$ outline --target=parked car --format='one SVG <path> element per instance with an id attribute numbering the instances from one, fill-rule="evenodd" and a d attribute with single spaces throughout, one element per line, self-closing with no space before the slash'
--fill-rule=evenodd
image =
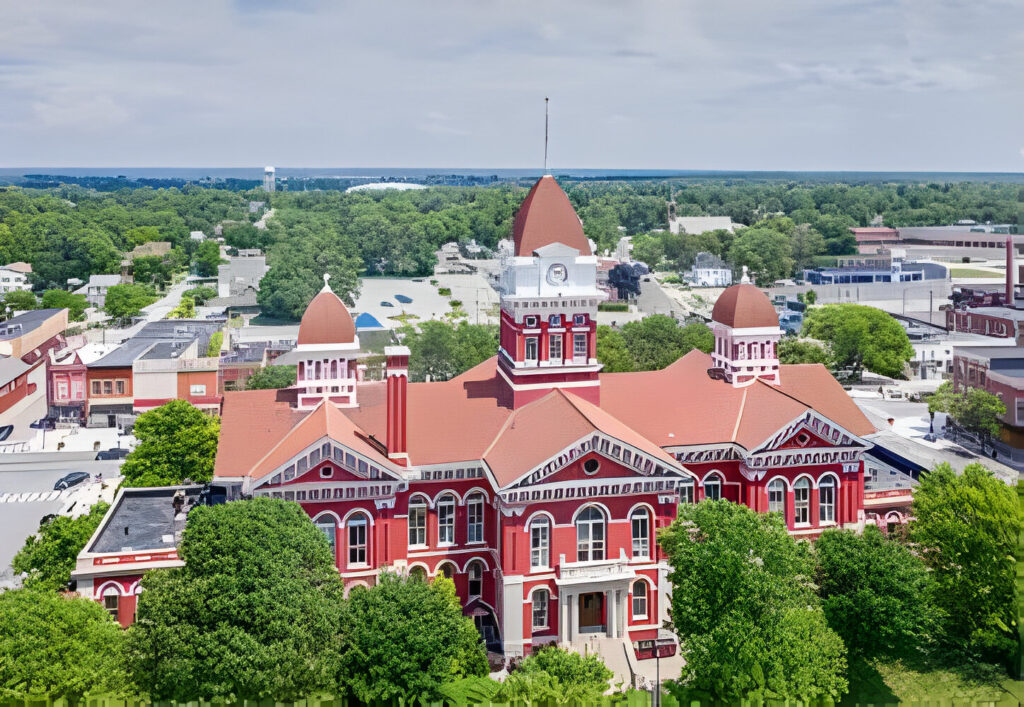
<path id="1" fill-rule="evenodd" d="M 5 425 L 0 427 L 0 441 L 6 440 L 12 433 L 14 428 L 13 425 Z"/>
<path id="2" fill-rule="evenodd" d="M 395 298 L 398 302 L 406 304 L 412 303 L 413 299 L 405 295 L 399 294 L 395 294 Z"/>
<path id="3" fill-rule="evenodd" d="M 107 450 L 103 450 L 97 453 L 96 460 L 110 460 L 125 459 L 129 453 L 130 450 L 125 448 L 112 448 Z"/>
<path id="4" fill-rule="evenodd" d="M 394 307 L 393 303 L 389 301 L 382 301 L 381 300 L 380 305 L 386 307 Z"/>
<path id="5" fill-rule="evenodd" d="M 30 423 L 30 427 L 36 429 L 41 429 L 52 430 L 56 428 L 56 420 L 49 418 L 43 418 Z"/>
<path id="6" fill-rule="evenodd" d="M 65 490 L 83 482 L 91 477 L 88 472 L 76 471 L 66 475 L 57 481 L 54 486 L 54 490 Z"/>

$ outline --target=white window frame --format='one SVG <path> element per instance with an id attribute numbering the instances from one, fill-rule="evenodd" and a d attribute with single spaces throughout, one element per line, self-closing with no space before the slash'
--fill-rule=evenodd
<path id="1" fill-rule="evenodd" d="M 437 503 L 438 535 L 438 542 L 439 546 L 447 546 L 455 544 L 455 529 L 456 525 L 455 516 L 455 501 L 453 497 L 449 496 L 444 496 Z"/>
<path id="2" fill-rule="evenodd" d="M 583 333 L 573 333 L 573 361 L 586 361 L 590 355 L 587 347 L 587 334 Z"/>
<path id="3" fill-rule="evenodd" d="M 190 395 L 199 396 L 206 396 L 206 384 L 190 384 Z"/>
<path id="4" fill-rule="evenodd" d="M 793 487 L 794 495 L 794 525 L 803 526 L 810 524 L 810 509 L 811 485 L 809 480 L 805 476 L 796 482 Z"/>
<path id="5" fill-rule="evenodd" d="M 833 476 L 826 476 L 819 480 L 819 523 L 823 524 L 836 522 L 836 497 L 837 485 Z"/>
<path id="6" fill-rule="evenodd" d="M 470 598 L 476 598 L 482 596 L 483 574 L 483 564 L 478 560 L 472 560 L 467 569 L 468 579 L 467 588 Z M 477 583 L 476 592 L 474 594 L 474 583 Z"/>
<path id="7" fill-rule="evenodd" d="M 368 538 L 369 522 L 367 517 L 361 513 L 356 513 L 346 522 L 347 566 L 354 567 L 367 566 L 369 557 L 369 547 Z M 357 560 L 353 560 L 353 550 L 357 553 Z M 353 543 L 353 531 L 356 535 L 356 541 Z M 358 559 L 360 552 L 363 559 Z M 362 537 L 358 538 L 360 533 Z"/>
<path id="8" fill-rule="evenodd" d="M 427 507 L 425 502 L 420 497 L 409 502 L 408 515 L 408 544 L 409 548 L 426 547 L 427 537 L 426 515 Z"/>
<path id="9" fill-rule="evenodd" d="M 575 522 L 577 538 L 577 562 L 602 561 L 606 558 L 607 519 L 601 509 L 592 505 L 584 508 L 577 517 Z"/>
<path id="10" fill-rule="evenodd" d="M 119 621 L 120 607 L 120 594 L 114 587 L 108 587 L 104 592 L 102 597 L 104 608 L 107 612 L 115 621 Z"/>
<path id="11" fill-rule="evenodd" d="M 539 337 L 533 336 L 529 336 L 525 338 L 524 349 L 524 361 L 536 365 L 539 355 Z M 533 350 L 533 354 L 531 358 L 531 347 Z"/>
<path id="12" fill-rule="evenodd" d="M 634 619 L 638 619 L 647 618 L 648 615 L 649 591 L 648 583 L 642 579 L 638 579 L 633 583 L 632 592 L 631 612 Z M 637 593 L 637 587 L 642 587 L 642 594 Z"/>
<path id="13" fill-rule="evenodd" d="M 471 495 L 466 501 L 467 511 L 467 543 L 484 543 L 484 500 L 482 494 L 478 492 Z"/>
<path id="14" fill-rule="evenodd" d="M 646 559 L 650 558 L 650 526 L 651 524 L 649 512 L 643 508 L 636 508 L 630 515 L 630 523 L 632 543 L 632 557 L 635 559 Z"/>
<path id="15" fill-rule="evenodd" d="M 323 532 L 329 544 L 332 553 L 332 557 L 336 557 L 336 548 L 337 536 L 336 532 L 337 526 L 337 522 L 333 515 L 325 514 L 314 521 L 317 528 Z"/>
<path id="16" fill-rule="evenodd" d="M 550 537 L 551 525 L 549 519 L 545 516 L 541 516 L 530 522 L 530 547 L 531 569 L 548 569 L 550 565 Z"/>
<path id="17" fill-rule="evenodd" d="M 775 479 L 769 483 L 767 488 L 768 496 L 768 506 L 769 512 L 781 512 L 785 517 L 786 485 L 782 479 Z M 773 495 L 778 497 L 773 499 Z"/>
<path id="18" fill-rule="evenodd" d="M 546 589 L 538 589 L 533 593 L 532 604 L 532 628 L 535 630 L 548 628 L 549 618 L 548 620 L 550 597 L 550 592 Z"/>
<path id="19" fill-rule="evenodd" d="M 556 362 L 561 363 L 564 357 L 563 338 L 561 334 L 551 334 L 549 337 L 549 348 L 548 357 L 550 362 Z"/>
<path id="20" fill-rule="evenodd" d="M 704 496 L 705 500 L 720 500 L 722 497 L 722 478 L 717 474 L 712 474 L 706 478 L 702 484 L 704 491 Z M 716 489 L 713 498 L 708 492 L 709 487 L 713 487 Z"/>

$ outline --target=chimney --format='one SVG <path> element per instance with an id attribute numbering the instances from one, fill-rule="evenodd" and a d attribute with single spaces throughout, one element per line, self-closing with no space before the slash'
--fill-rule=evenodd
<path id="1" fill-rule="evenodd" d="M 408 466 L 407 441 L 407 401 L 409 348 L 405 346 L 385 346 L 387 398 L 386 413 L 387 417 L 386 442 L 389 460 L 403 466 Z"/>
<path id="2" fill-rule="evenodd" d="M 1006 244 L 1006 271 L 1005 306 L 1013 307 L 1015 302 L 1015 278 L 1016 274 L 1015 257 L 1015 247 L 1013 243 L 1013 236 L 1008 233 Z"/>

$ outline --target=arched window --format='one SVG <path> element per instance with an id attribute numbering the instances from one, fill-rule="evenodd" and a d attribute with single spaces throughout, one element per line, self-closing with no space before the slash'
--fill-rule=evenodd
<path id="1" fill-rule="evenodd" d="M 819 481 L 819 522 L 824 523 L 835 522 L 836 488 L 835 478 L 831 476 L 826 476 Z"/>
<path id="2" fill-rule="evenodd" d="M 549 567 L 550 559 L 550 520 L 545 516 L 539 516 L 531 522 L 530 531 L 531 568 L 535 569 Z"/>
<path id="3" fill-rule="evenodd" d="M 803 477 L 794 484 L 794 524 L 809 524 L 810 493 L 810 481 L 805 477 Z"/>
<path id="4" fill-rule="evenodd" d="M 540 589 L 533 592 L 532 605 L 532 625 L 533 629 L 542 629 L 548 627 L 548 612 L 550 595 L 547 589 Z"/>
<path id="5" fill-rule="evenodd" d="M 605 519 L 603 514 L 597 507 L 589 506 L 580 513 L 576 520 L 577 538 L 577 561 L 605 560 Z"/>
<path id="6" fill-rule="evenodd" d="M 703 482 L 704 494 L 704 498 L 708 500 L 719 500 L 721 497 L 721 492 L 722 488 L 721 483 L 721 478 L 716 474 L 712 474 Z"/>
<path id="7" fill-rule="evenodd" d="M 630 518 L 632 537 L 632 557 L 637 558 L 648 558 L 650 555 L 650 520 L 648 511 L 641 508 L 637 508 L 631 513 Z"/>
<path id="8" fill-rule="evenodd" d="M 468 568 L 468 592 L 470 597 L 479 597 L 482 593 L 482 583 L 483 569 L 482 564 L 478 561 L 472 561 Z"/>
<path id="9" fill-rule="evenodd" d="M 768 486 L 768 506 L 769 512 L 776 512 L 785 514 L 785 501 L 786 487 L 785 482 L 781 479 L 774 479 Z"/>
<path id="10" fill-rule="evenodd" d="M 347 520 L 348 566 L 368 565 L 368 528 L 369 524 L 367 516 L 361 513 L 356 513 Z"/>
<path id="11" fill-rule="evenodd" d="M 482 542 L 484 539 L 484 525 L 483 518 L 484 500 L 482 494 L 478 493 L 473 493 L 467 500 L 467 521 L 468 527 L 467 542 L 471 543 L 476 542 Z"/>
<path id="12" fill-rule="evenodd" d="M 331 549 L 332 557 L 335 557 L 337 519 L 332 515 L 328 513 L 316 518 L 314 522 L 317 528 L 323 532 Z"/>
<path id="13" fill-rule="evenodd" d="M 409 573 L 409 577 L 420 581 L 426 581 L 427 577 L 426 571 L 422 566 L 417 566 L 410 569 Z"/>
<path id="14" fill-rule="evenodd" d="M 633 583 L 632 590 L 632 614 L 634 619 L 639 618 L 646 618 L 648 611 L 648 585 L 646 581 L 642 580 L 638 580 Z"/>
<path id="15" fill-rule="evenodd" d="M 446 495 L 439 500 L 437 504 L 438 538 L 438 543 L 442 545 L 449 545 L 455 543 L 455 501 L 452 496 Z"/>
<path id="16" fill-rule="evenodd" d="M 117 587 L 111 585 L 105 588 L 102 595 L 104 609 L 106 610 L 115 621 L 119 620 L 119 605 L 120 593 Z"/>
<path id="17" fill-rule="evenodd" d="M 437 570 L 437 574 L 445 577 L 449 579 L 453 578 L 455 571 L 454 566 L 449 562 L 445 562 L 440 565 Z"/>
<path id="18" fill-rule="evenodd" d="M 408 542 L 409 546 L 422 546 L 426 545 L 426 504 L 422 498 L 417 498 L 409 502 L 408 517 Z"/>

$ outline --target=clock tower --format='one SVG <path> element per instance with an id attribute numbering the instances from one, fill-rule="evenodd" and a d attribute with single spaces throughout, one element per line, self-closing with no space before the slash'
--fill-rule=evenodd
<path id="1" fill-rule="evenodd" d="M 597 261 L 583 232 L 582 225 L 565 194 L 552 177 L 545 175 L 534 185 L 516 216 L 513 228 L 514 251 L 504 262 L 501 277 L 500 341 L 497 370 L 507 389 L 507 399 L 515 409 L 557 388 L 569 390 L 595 404 L 599 403 L 599 364 L 596 357 L 596 307 L 607 295 L 596 286 Z"/>

